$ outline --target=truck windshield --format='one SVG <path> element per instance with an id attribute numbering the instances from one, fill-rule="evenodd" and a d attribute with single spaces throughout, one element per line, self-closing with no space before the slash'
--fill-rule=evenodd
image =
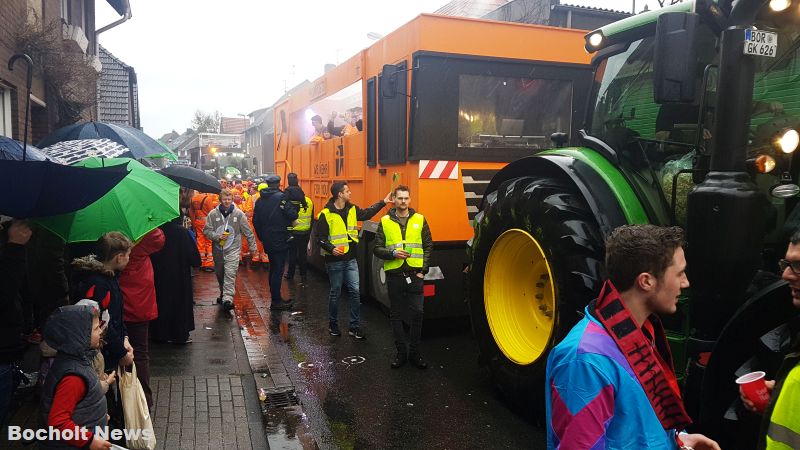
<path id="1" fill-rule="evenodd" d="M 458 146 L 473 148 L 502 148 L 517 147 L 537 149 L 544 148 L 550 145 L 550 135 L 555 132 L 563 132 L 569 135 L 571 127 L 573 86 L 571 80 L 561 80 L 462 74 L 459 78 L 459 101 Z"/>

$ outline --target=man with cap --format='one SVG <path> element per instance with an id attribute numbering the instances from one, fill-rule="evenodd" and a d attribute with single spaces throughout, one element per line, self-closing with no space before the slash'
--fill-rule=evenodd
<path id="1" fill-rule="evenodd" d="M 310 235 L 312 216 L 313 218 L 313 201 L 307 196 L 299 185 L 299 181 L 296 173 L 288 173 L 287 178 L 288 186 L 285 191 L 288 200 L 292 202 L 298 210 L 298 218 L 293 226 L 288 227 L 292 237 L 288 259 L 288 268 L 285 277 L 288 280 L 292 280 L 294 276 L 296 266 L 298 266 L 301 278 L 301 285 L 305 285 L 307 281 L 307 249 Z"/>
<path id="2" fill-rule="evenodd" d="M 253 219 L 257 234 L 262 243 L 270 261 L 270 274 L 269 281 L 271 296 L 271 310 L 282 310 L 289 309 L 293 306 L 292 299 L 283 300 L 280 290 L 284 267 L 288 256 L 290 234 L 288 229 L 297 218 L 298 214 L 297 208 L 288 200 L 283 192 L 279 189 L 280 177 L 276 175 L 269 175 L 266 180 L 268 187 L 260 192 L 260 197 L 255 205 Z"/>
<path id="3" fill-rule="evenodd" d="M 332 197 L 318 216 L 316 235 L 326 266 L 330 281 L 329 302 L 329 334 L 333 336 L 341 336 L 338 324 L 338 301 L 342 285 L 346 289 L 350 304 L 350 313 L 349 335 L 357 339 L 365 339 L 360 324 L 360 296 L 358 267 L 356 258 L 358 241 L 358 231 L 357 222 L 372 219 L 385 205 L 393 202 L 391 192 L 382 200 L 363 210 L 350 202 L 351 191 L 345 181 L 336 181 L 331 186 Z"/>

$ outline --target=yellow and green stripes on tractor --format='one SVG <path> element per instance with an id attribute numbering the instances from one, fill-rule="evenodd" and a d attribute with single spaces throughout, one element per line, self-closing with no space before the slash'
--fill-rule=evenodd
<path id="1" fill-rule="evenodd" d="M 508 359 L 519 365 L 528 365 L 538 360 L 547 350 L 554 328 L 555 301 L 556 297 L 551 267 L 541 246 L 534 237 L 525 230 L 517 229 L 509 229 L 500 235 L 493 245 L 488 258 L 484 275 L 484 302 L 488 324 L 495 341 L 502 352 Z"/>
<path id="2" fill-rule="evenodd" d="M 650 222 L 640 200 L 620 170 L 596 151 L 583 147 L 573 147 L 545 151 L 537 154 L 537 156 L 543 156 L 552 155 L 569 157 L 584 163 L 594 170 L 605 182 L 617 200 L 622 210 L 628 224 L 645 224 Z"/>

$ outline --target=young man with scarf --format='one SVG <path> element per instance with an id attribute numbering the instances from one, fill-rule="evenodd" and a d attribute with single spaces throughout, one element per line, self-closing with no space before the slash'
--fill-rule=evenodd
<path id="1" fill-rule="evenodd" d="M 217 300 L 227 310 L 233 309 L 233 300 L 235 292 L 235 282 L 238 270 L 241 248 L 242 236 L 246 237 L 251 253 L 256 250 L 254 234 L 250 227 L 245 213 L 234 205 L 232 192 L 228 189 L 222 189 L 219 195 L 220 204 L 208 214 L 203 233 L 212 243 L 212 250 L 215 270 L 220 289 L 220 296 Z"/>
<path id="2" fill-rule="evenodd" d="M 585 308 L 585 316 L 552 351 L 548 359 L 546 383 L 547 433 L 548 449 L 669 449 L 720 450 L 716 442 L 700 434 L 689 434 L 682 431 L 692 422 L 684 408 L 667 341 L 658 314 L 675 314 L 681 289 L 688 288 L 683 231 L 677 227 L 662 227 L 651 225 L 630 225 L 616 228 L 606 241 L 606 268 L 609 275 L 598 297 Z"/>

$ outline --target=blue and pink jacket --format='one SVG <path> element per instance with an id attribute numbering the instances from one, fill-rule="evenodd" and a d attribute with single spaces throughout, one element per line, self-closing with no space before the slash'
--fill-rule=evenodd
<path id="1" fill-rule="evenodd" d="M 546 384 L 547 430 L 547 448 L 563 450 L 590 449 L 677 449 L 674 430 L 664 430 L 632 368 L 612 338 L 586 308 L 584 319 L 574 326 L 565 339 L 552 350 L 548 358 Z"/>

